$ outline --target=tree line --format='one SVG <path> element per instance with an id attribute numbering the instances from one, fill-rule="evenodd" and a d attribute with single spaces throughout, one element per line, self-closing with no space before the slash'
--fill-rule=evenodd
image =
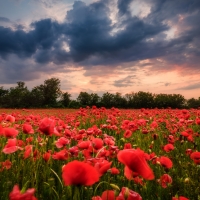
<path id="1" fill-rule="evenodd" d="M 167 107 L 176 108 L 196 108 L 200 107 L 200 96 L 198 99 L 192 98 L 187 100 L 180 94 L 153 94 L 149 92 L 144 92 L 142 91 L 129 93 L 124 95 L 118 92 L 114 94 L 106 92 L 100 97 L 97 93 L 80 92 L 76 100 L 71 99 L 71 95 L 67 92 L 62 92 L 61 89 L 60 80 L 57 78 L 51 78 L 44 81 L 44 84 L 35 87 L 31 90 L 28 89 L 24 82 L 17 82 L 17 85 L 8 89 L 4 89 L 1 85 L 0 90 L 0 107 L 3 108 L 76 108 L 90 106 L 104 107 L 109 108 L 113 107 L 120 108 L 169 108 Z"/>

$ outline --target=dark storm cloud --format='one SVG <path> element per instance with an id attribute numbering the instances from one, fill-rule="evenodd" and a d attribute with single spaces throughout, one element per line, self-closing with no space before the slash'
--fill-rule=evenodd
<path id="1" fill-rule="evenodd" d="M 49 19 L 45 19 L 40 21 L 32 23 L 31 26 L 33 30 L 26 32 L 18 27 L 20 29 L 16 30 L 12 30 L 11 28 L 7 28 L 0 26 L 0 54 L 3 58 L 10 54 L 15 54 L 19 56 L 20 57 L 30 57 L 34 54 L 35 54 L 37 50 L 47 50 L 51 48 L 56 40 L 57 40 L 58 35 L 60 35 L 59 30 L 60 25 L 56 22 L 53 22 Z"/>
<path id="2" fill-rule="evenodd" d="M 190 0 L 192 1 L 184 0 L 161 0 L 163 1 L 157 0 L 150 0 L 152 6 L 151 8 L 151 12 L 148 17 L 148 18 L 156 21 L 162 20 L 168 20 L 171 18 L 177 18 L 182 14 L 190 14 L 194 12 L 199 10 L 200 6 L 200 1 L 196 0 Z M 156 15 L 157 17 L 154 16 Z"/>
<path id="3" fill-rule="evenodd" d="M 113 23 L 109 17 L 112 10 L 106 0 L 102 0 L 89 4 L 79 1 L 75 1 L 71 10 L 67 11 L 65 20 L 62 24 L 50 19 L 42 19 L 31 24 L 29 31 L 24 31 L 22 27 L 17 27 L 16 30 L 0 26 L 0 56 L 4 59 L 8 59 L 11 54 L 17 55 L 21 59 L 29 58 L 34 59 L 35 63 L 44 64 L 53 63 L 59 65 L 67 63 L 77 63 L 83 65 L 87 70 L 93 65 L 116 65 L 145 59 L 162 58 L 168 63 L 172 64 L 190 64 L 194 69 L 198 68 L 197 64 L 200 60 L 200 52 L 199 48 L 200 42 L 200 25 L 198 20 L 200 17 L 200 0 L 162 0 L 151 0 L 147 2 L 151 8 L 149 14 L 142 18 L 135 16 L 130 13 L 130 6 L 133 0 L 124 1 L 118 0 L 116 6 L 118 8 L 117 19 L 117 23 Z M 179 32 L 176 38 L 167 39 L 166 31 L 170 29 L 170 24 L 175 25 L 179 26 Z M 0 20 L 9 20 L 0 16 Z M 120 80 L 114 84 L 120 86 Z M 183 17 L 182 21 L 179 23 L 181 17 Z M 51 1 L 52 6 L 55 1 Z"/>
<path id="4" fill-rule="evenodd" d="M 151 37 L 166 29 L 166 26 L 161 24 L 159 25 L 147 24 L 135 16 L 126 21 L 126 28 L 113 36 L 110 34 L 113 28 L 114 28 L 108 16 L 110 11 L 109 9 L 103 1 L 101 1 L 87 5 L 80 1 L 76 1 L 73 6 L 73 9 L 67 12 L 66 22 L 61 24 L 54 22 L 49 19 L 45 19 L 31 24 L 32 30 L 28 32 L 19 29 L 15 31 L 8 28 L 0 27 L 0 54 L 5 57 L 8 53 L 13 53 L 19 56 L 30 56 L 34 55 L 35 60 L 42 63 L 49 62 L 61 63 L 66 62 L 71 59 L 75 62 L 83 61 L 94 55 L 104 58 L 108 57 L 109 58 L 114 59 L 115 55 L 121 53 L 124 49 L 128 49 L 139 43 L 146 38 Z M 63 41 L 66 41 L 70 48 L 70 52 L 64 52 L 61 47 Z"/>
<path id="5" fill-rule="evenodd" d="M 130 3 L 134 0 L 125 0 L 127 1 L 122 0 L 118 0 L 117 5 L 119 10 L 119 14 L 121 15 L 128 14 L 126 13 L 130 14 L 129 11 L 129 7 Z"/>
<path id="6" fill-rule="evenodd" d="M 4 22 L 9 23 L 10 21 L 8 18 L 4 17 L 0 17 L 0 22 Z"/>
<path id="7" fill-rule="evenodd" d="M 62 66 L 58 69 L 56 65 L 39 63 L 33 62 L 33 60 L 29 58 L 24 58 L 22 63 L 20 58 L 15 55 L 9 55 L 8 60 L 9 58 L 9 62 L 6 60 L 0 58 L 0 84 L 8 84 L 15 83 L 18 81 L 25 81 L 36 80 L 40 78 L 44 75 L 50 75 L 55 73 L 56 72 L 61 73 L 66 72 L 64 73 L 69 73 L 75 71 L 72 69 L 64 69 L 65 66 Z"/>
<path id="8" fill-rule="evenodd" d="M 9 56 L 9 62 L 0 58 L 0 84 L 8 84 L 15 83 L 22 80 L 25 81 L 33 80 L 39 78 L 40 75 L 39 75 L 41 71 L 37 71 L 37 66 L 34 64 L 29 60 L 24 60 L 24 62 L 20 62 L 22 61 L 17 57 L 13 55 L 11 56 Z"/>

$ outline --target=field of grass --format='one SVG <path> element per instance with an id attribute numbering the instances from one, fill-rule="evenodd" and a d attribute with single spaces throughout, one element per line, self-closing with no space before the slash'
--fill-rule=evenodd
<path id="1" fill-rule="evenodd" d="M 18 109 L 0 109 L 0 200 L 64 200 L 68 199 L 79 200 L 155 200 L 200 200 L 200 110 L 194 109 L 189 110 L 167 109 L 154 109 L 125 110 L 90 107 L 77 110 L 61 109 Z"/>

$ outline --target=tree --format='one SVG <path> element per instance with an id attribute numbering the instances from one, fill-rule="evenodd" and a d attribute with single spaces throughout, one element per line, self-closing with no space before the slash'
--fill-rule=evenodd
<path id="1" fill-rule="evenodd" d="M 61 105 L 65 106 L 63 107 L 68 107 L 70 102 L 71 102 L 71 98 L 70 100 L 71 96 L 71 94 L 67 93 L 69 92 L 65 92 L 61 94 L 61 100 L 60 101 Z"/>
<path id="2" fill-rule="evenodd" d="M 171 99 L 170 103 L 171 103 L 170 107 L 173 108 L 184 108 L 185 106 L 186 101 L 183 95 L 177 94 L 173 94 L 171 95 L 170 96 L 170 101 Z"/>
<path id="3" fill-rule="evenodd" d="M 119 108 L 126 108 L 127 106 L 127 101 L 125 97 L 123 97 L 121 93 L 117 92 L 115 93 L 117 94 L 113 95 L 113 106 Z"/>
<path id="4" fill-rule="evenodd" d="M 6 96 L 6 100 L 8 107 L 15 108 L 24 108 L 29 107 L 28 97 L 29 93 L 29 91 L 27 87 L 26 88 L 25 83 L 20 81 L 21 82 L 17 82 L 17 86 L 16 87 L 12 87 L 9 89 L 9 93 Z"/>
<path id="5" fill-rule="evenodd" d="M 1 108 L 6 107 L 7 107 L 6 97 L 9 92 L 9 90 L 5 89 L 1 86 L 0 89 L 0 107 L 3 107 Z"/>
<path id="6" fill-rule="evenodd" d="M 34 87 L 31 91 L 29 96 L 29 100 L 30 106 L 31 107 L 37 108 L 44 107 L 44 94 L 43 89 L 44 91 L 44 86 L 42 85 L 41 85 Z"/>
<path id="7" fill-rule="evenodd" d="M 200 96 L 199 99 L 191 98 L 187 100 L 187 106 L 190 108 L 196 108 L 200 107 Z"/>
<path id="8" fill-rule="evenodd" d="M 155 107 L 160 108 L 165 108 L 170 107 L 171 103 L 170 102 L 170 96 L 167 94 L 159 94 L 155 95 L 154 99 L 154 103 Z"/>
<path id="9" fill-rule="evenodd" d="M 80 92 L 77 98 L 77 103 L 78 101 L 81 105 L 82 106 L 89 106 L 91 101 L 91 97 L 90 94 L 89 94 L 86 92 Z"/>
<path id="10" fill-rule="evenodd" d="M 79 101 L 74 100 L 70 101 L 70 102 L 68 107 L 71 108 L 77 109 L 81 107 L 80 103 L 78 102 Z"/>
<path id="11" fill-rule="evenodd" d="M 152 108 L 154 105 L 154 95 L 153 97 L 152 93 L 140 91 L 139 92 L 134 94 L 133 102 L 135 106 L 135 108 Z"/>
<path id="12" fill-rule="evenodd" d="M 108 92 L 104 93 L 101 99 L 101 102 L 104 107 L 109 108 L 113 107 L 114 97 L 114 95 Z"/>
<path id="13" fill-rule="evenodd" d="M 99 98 L 98 94 L 95 93 L 91 93 L 90 96 L 90 106 L 94 106 L 92 105 L 98 106 L 100 102 L 100 96 Z"/>
<path id="14" fill-rule="evenodd" d="M 41 87 L 43 87 L 42 91 L 43 89 L 44 103 L 45 107 L 55 107 L 57 103 L 57 100 L 60 96 L 62 94 L 60 88 L 60 80 L 57 78 L 52 78 L 48 79 L 44 81 L 44 85 L 42 86 L 41 84 Z"/>
<path id="15" fill-rule="evenodd" d="M 136 93 L 133 92 L 125 94 L 125 98 L 127 103 L 127 107 L 130 108 L 135 108 L 134 99 L 135 94 Z"/>

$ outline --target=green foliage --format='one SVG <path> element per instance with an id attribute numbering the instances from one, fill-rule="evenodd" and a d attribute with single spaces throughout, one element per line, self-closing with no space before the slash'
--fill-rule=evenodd
<path id="1" fill-rule="evenodd" d="M 9 91 L 5 89 L 2 87 L 0 87 L 0 107 L 6 107 L 6 97 L 9 92 Z"/>
<path id="2" fill-rule="evenodd" d="M 185 105 L 186 101 L 182 95 L 178 94 L 159 94 L 155 95 L 155 97 L 154 102 L 157 108 L 165 108 L 169 107 L 174 108 L 183 108 Z"/>
<path id="3" fill-rule="evenodd" d="M 200 97 L 197 99 L 192 98 L 187 101 L 187 104 L 189 108 L 196 108 L 200 107 Z"/>
<path id="4" fill-rule="evenodd" d="M 44 106 L 44 96 L 43 89 L 43 85 L 38 86 L 34 87 L 30 93 L 29 98 L 29 102 L 31 106 L 31 107 L 40 108 Z"/>
<path id="5" fill-rule="evenodd" d="M 114 102 L 114 95 L 108 92 L 104 93 L 101 99 L 101 101 L 104 107 L 105 106 L 107 108 L 111 108 L 113 106 Z"/>
<path id="6" fill-rule="evenodd" d="M 44 105 L 48 106 L 49 107 L 55 107 L 57 102 L 57 100 L 61 95 L 62 93 L 60 89 L 60 80 L 57 78 L 50 78 L 52 79 L 48 79 L 44 81 L 43 89 L 44 101 Z"/>
<path id="7" fill-rule="evenodd" d="M 5 107 L 17 108 L 21 108 L 29 106 L 28 105 L 28 97 L 30 92 L 29 91 L 27 87 L 26 87 L 24 82 L 17 82 L 17 86 L 15 87 L 11 87 L 8 92 L 4 97 L 4 102 L 6 103 Z"/>
<path id="8" fill-rule="evenodd" d="M 77 98 L 77 102 L 78 102 L 83 106 L 91 105 L 90 104 L 91 98 L 90 94 L 89 94 L 86 92 L 80 92 L 79 96 Z"/>
<path id="9" fill-rule="evenodd" d="M 61 100 L 60 101 L 61 105 L 63 105 L 65 107 L 69 107 L 69 105 L 71 101 L 70 97 L 71 99 L 71 94 L 67 93 L 69 92 L 65 92 L 61 94 Z"/>
<path id="10" fill-rule="evenodd" d="M 81 104 L 80 106 L 80 103 L 75 100 L 71 100 L 73 101 L 70 101 L 69 106 L 67 107 L 76 109 L 80 108 Z"/>
<path id="11" fill-rule="evenodd" d="M 54 108 L 76 108 L 90 106 L 104 107 L 109 108 L 113 107 L 120 108 L 169 108 L 167 107 L 176 108 L 196 108 L 200 107 L 200 97 L 197 99 L 192 98 L 187 101 L 182 95 L 178 94 L 153 94 L 149 92 L 145 92 L 141 91 L 135 93 L 133 92 L 123 95 L 121 93 L 117 92 L 114 94 L 107 92 L 103 93 L 102 98 L 96 93 L 80 92 L 76 100 L 71 100 L 71 95 L 67 92 L 62 92 L 60 88 L 60 80 L 57 78 L 52 78 L 45 80 L 43 85 L 35 86 L 30 92 L 23 82 L 17 82 L 17 87 L 12 87 L 7 90 L 0 86 L 0 108 Z"/>

